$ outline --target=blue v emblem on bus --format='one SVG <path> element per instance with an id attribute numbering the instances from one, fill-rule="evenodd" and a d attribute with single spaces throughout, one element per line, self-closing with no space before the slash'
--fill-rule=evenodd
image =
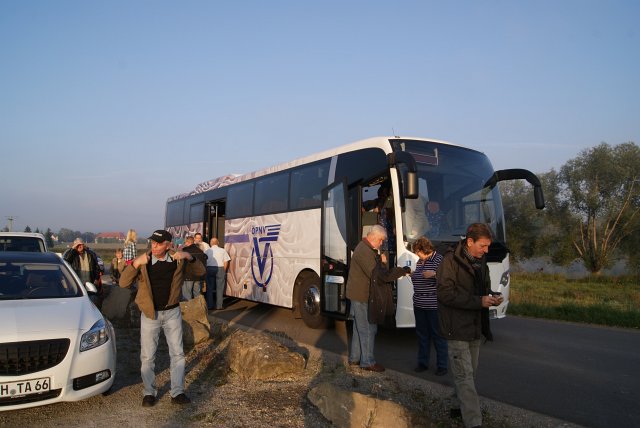
<path id="1" fill-rule="evenodd" d="M 270 244 L 277 241 L 279 235 L 281 224 L 277 225 L 261 226 L 256 226 L 252 227 L 253 241 L 252 258 L 257 261 L 251 265 L 253 278 L 257 285 L 262 287 L 266 291 L 267 286 L 271 279 L 273 271 L 273 251 Z M 258 269 L 258 275 L 256 275 L 255 266 L 256 262 Z M 261 251 L 261 244 L 265 244 L 264 245 Z M 265 235 L 260 237 L 254 235 Z M 267 270 L 267 264 L 269 268 Z"/>

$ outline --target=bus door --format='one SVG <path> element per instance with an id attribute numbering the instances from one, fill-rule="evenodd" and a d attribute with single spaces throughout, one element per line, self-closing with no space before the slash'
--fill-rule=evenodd
<path id="1" fill-rule="evenodd" d="M 207 244 L 211 238 L 216 237 L 219 241 L 219 246 L 223 248 L 224 247 L 225 225 L 225 200 L 217 200 L 219 201 L 208 202 L 205 207 L 206 213 L 205 229 L 203 233 L 204 236 L 208 237 Z"/>
<path id="2" fill-rule="evenodd" d="M 322 312 L 331 316 L 341 318 L 346 317 L 348 309 L 346 294 L 346 280 L 349 254 L 347 244 L 348 217 L 347 212 L 347 182 L 342 180 L 322 190 L 321 235 L 321 308 Z"/>

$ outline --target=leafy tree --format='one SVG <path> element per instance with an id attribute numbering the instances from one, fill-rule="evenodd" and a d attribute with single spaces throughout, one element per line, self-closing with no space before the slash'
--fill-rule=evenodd
<path id="1" fill-rule="evenodd" d="M 61 228 L 59 232 L 58 233 L 59 240 L 62 242 L 72 242 L 75 238 L 80 236 L 80 232 L 71 230 L 66 228 Z"/>
<path id="2" fill-rule="evenodd" d="M 79 235 L 83 240 L 85 243 L 90 244 L 94 242 L 96 234 L 91 232 L 86 232 Z"/>
<path id="3" fill-rule="evenodd" d="M 53 239 L 52 237 L 53 233 L 50 228 L 48 228 L 44 235 L 46 243 L 49 248 L 53 248 L 54 244 Z"/>
<path id="4" fill-rule="evenodd" d="M 31 232 L 32 232 L 31 228 L 27 225 L 24 230 L 24 232 L 30 233 Z"/>
<path id="5" fill-rule="evenodd" d="M 576 158 L 569 161 L 561 168 L 559 179 L 561 184 L 560 189 L 566 199 L 570 209 L 578 218 L 576 235 L 571 242 L 587 268 L 594 274 L 599 274 L 602 269 L 610 265 L 616 250 L 624 239 L 632 233 L 637 223 L 640 206 L 640 185 L 638 181 L 640 172 L 640 148 L 631 141 L 613 147 L 605 143 L 583 151 Z"/>
<path id="6" fill-rule="evenodd" d="M 541 211 L 535 208 L 530 186 L 523 180 L 500 182 L 500 187 L 502 195 L 508 242 L 508 246 L 515 260 L 534 257 L 547 256 L 556 264 L 566 264 L 575 259 L 575 254 L 571 245 L 571 228 L 566 225 L 572 224 L 574 220 L 566 202 L 559 198 L 559 186 L 558 173 L 552 169 L 549 173 L 538 174 L 545 198 L 545 209 Z"/>
<path id="7" fill-rule="evenodd" d="M 512 257 L 516 260 L 524 259 L 533 257 L 536 252 L 537 242 L 543 228 L 540 221 L 536 221 L 536 211 L 531 194 L 524 180 L 515 180 L 511 181 L 504 181 L 499 183 L 505 217 L 507 239 L 507 243 Z"/>

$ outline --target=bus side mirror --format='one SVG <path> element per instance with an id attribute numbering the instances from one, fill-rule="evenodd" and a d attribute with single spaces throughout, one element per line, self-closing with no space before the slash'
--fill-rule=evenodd
<path id="1" fill-rule="evenodd" d="M 534 186 L 534 195 L 535 205 L 537 209 L 543 209 L 545 206 L 544 198 L 542 188 L 541 186 Z"/>
<path id="2" fill-rule="evenodd" d="M 532 185 L 534 189 L 534 201 L 537 209 L 543 209 L 545 206 L 544 198 L 541 183 L 538 177 L 530 171 L 522 169 L 508 169 L 496 171 L 494 173 L 485 184 L 485 187 L 493 187 L 500 181 L 520 179 L 524 179 Z"/>
<path id="3" fill-rule="evenodd" d="M 405 198 L 412 199 L 418 199 L 418 183 L 417 176 L 416 172 L 407 172 L 406 180 Z"/>
<path id="4" fill-rule="evenodd" d="M 411 199 L 418 199 L 418 190 L 417 167 L 414 157 L 408 152 L 397 151 L 388 154 L 387 157 L 389 167 L 394 167 L 399 168 L 399 165 L 404 164 L 406 168 L 405 172 L 401 172 L 403 184 L 404 198 Z M 403 171 L 403 169 L 399 170 Z"/>

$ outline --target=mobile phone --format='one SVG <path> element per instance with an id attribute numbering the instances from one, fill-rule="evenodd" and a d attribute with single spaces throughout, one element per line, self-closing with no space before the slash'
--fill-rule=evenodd
<path id="1" fill-rule="evenodd" d="M 495 297 L 499 297 L 503 294 L 501 292 L 491 291 L 489 291 L 489 294 Z"/>

